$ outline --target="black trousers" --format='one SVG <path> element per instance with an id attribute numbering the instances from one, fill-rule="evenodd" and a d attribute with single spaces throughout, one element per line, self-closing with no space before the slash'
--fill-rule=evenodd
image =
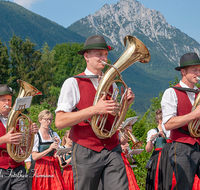
<path id="1" fill-rule="evenodd" d="M 26 170 L 23 165 L 20 166 L 14 169 L 8 168 L 10 169 L 4 169 L 0 168 L 0 190 L 20 190 L 18 189 L 24 190 L 28 190 L 27 179 L 27 175 Z"/>
<path id="2" fill-rule="evenodd" d="M 193 145 L 182 143 L 177 142 L 173 142 L 169 151 L 169 154 L 170 162 L 173 168 L 173 170 L 175 174 L 177 184 L 174 189 L 183 190 L 192 190 L 195 174 L 197 174 L 199 178 L 200 176 L 200 158 L 199 145 L 200 144 L 196 143 Z"/>
<path id="3" fill-rule="evenodd" d="M 100 152 L 97 152 L 82 146 L 76 143 L 73 143 L 72 152 L 72 164 L 73 174 L 74 180 L 75 190 L 97 190 L 100 180 L 102 181 L 103 188 L 107 190 L 117 190 L 115 189 L 124 190 L 128 190 L 128 181 L 124 164 L 121 154 L 122 150 L 120 144 L 111 151 L 104 149 Z"/>

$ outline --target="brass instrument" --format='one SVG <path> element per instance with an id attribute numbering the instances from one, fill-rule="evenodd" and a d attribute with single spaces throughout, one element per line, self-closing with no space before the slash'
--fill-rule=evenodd
<path id="1" fill-rule="evenodd" d="M 121 128 L 123 129 L 120 129 L 120 133 L 124 139 L 126 139 L 128 141 L 132 141 L 133 143 L 132 149 L 138 149 L 142 146 L 144 142 L 142 141 L 137 140 L 137 138 L 130 132 L 132 131 L 127 130 L 127 132 L 128 134 L 125 133 L 125 128 Z"/>
<path id="2" fill-rule="evenodd" d="M 191 136 L 196 138 L 199 137 L 200 137 L 200 129 L 198 129 L 200 125 L 200 120 L 198 119 L 196 119 L 192 121 L 188 124 L 188 130 Z M 193 105 L 192 110 L 193 112 L 196 108 L 200 103 L 200 93 L 198 93 L 198 94 Z M 199 77 L 196 77 L 196 78 L 199 82 L 200 78 Z"/>
<path id="3" fill-rule="evenodd" d="M 110 87 L 113 83 L 117 82 L 121 83 L 124 87 L 125 91 L 119 103 L 120 110 L 119 112 L 115 114 L 115 118 L 110 130 L 104 128 L 107 120 L 108 114 L 100 115 L 94 115 L 91 119 L 91 125 L 94 132 L 98 138 L 103 139 L 111 137 L 116 132 L 123 120 L 126 113 L 128 100 L 123 101 L 123 98 L 125 94 L 128 89 L 128 87 L 124 81 L 123 82 L 122 77 L 120 73 L 130 66 L 134 63 L 138 61 L 142 63 L 148 63 L 150 60 L 150 54 L 148 50 L 144 44 L 138 39 L 135 37 L 129 35 L 124 38 L 124 44 L 126 48 L 124 52 L 117 60 L 113 65 L 107 64 L 109 63 L 101 62 L 103 63 L 110 66 L 108 70 L 106 72 L 101 80 L 97 90 L 93 104 L 95 106 L 103 94 L 107 95 Z M 119 92 L 118 88 L 113 90 L 112 98 L 116 101 L 117 93 Z M 120 79 L 115 79 L 118 75 Z"/>
<path id="4" fill-rule="evenodd" d="M 33 146 L 34 142 L 34 133 L 31 133 L 30 128 L 31 124 L 33 123 L 31 119 L 22 113 L 21 113 L 24 109 L 25 107 L 17 111 L 14 110 L 15 104 L 17 102 L 15 102 L 9 114 L 7 122 L 6 131 L 7 133 L 12 129 L 14 128 L 13 133 L 21 133 L 22 135 L 22 140 L 18 143 L 20 144 L 12 144 L 8 143 L 6 144 L 7 148 L 7 151 L 11 158 L 17 162 L 21 162 L 28 158 L 32 151 Z M 42 93 L 37 89 L 31 85 L 21 80 L 17 80 L 20 86 L 20 89 L 17 98 L 21 98 L 25 97 L 38 95 L 42 95 Z"/>

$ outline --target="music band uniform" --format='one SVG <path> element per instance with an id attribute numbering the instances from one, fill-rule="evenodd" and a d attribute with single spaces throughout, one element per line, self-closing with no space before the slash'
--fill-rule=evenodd
<path id="1" fill-rule="evenodd" d="M 200 154 L 199 150 L 200 138 L 195 138 L 190 135 L 188 131 L 188 123 L 184 124 L 179 128 L 174 128 L 176 127 L 170 129 L 166 127 L 166 124 L 170 123 L 170 119 L 175 119 L 179 116 L 187 116 L 187 114 L 193 114 L 196 112 L 191 112 L 195 99 L 197 95 L 193 92 L 184 91 L 173 88 L 169 88 L 164 92 L 161 103 L 163 114 L 163 122 L 166 129 L 170 131 L 170 139 L 173 141 L 169 151 L 169 156 L 171 165 L 172 165 L 176 180 L 176 185 L 173 189 L 179 189 L 184 190 L 192 189 L 194 178 L 196 173 L 200 178 L 200 164 L 199 166 L 200 158 Z M 196 53 L 187 53 L 182 56 L 180 60 L 180 67 L 175 68 L 176 70 L 181 71 L 182 75 L 182 79 L 175 87 L 199 89 L 193 85 L 197 82 L 196 76 L 197 78 L 200 74 L 200 62 L 199 58 Z M 192 116 L 190 118 L 188 115 L 188 122 Z"/>
<path id="2" fill-rule="evenodd" d="M 76 190 L 87 189 L 97 189 L 101 178 L 104 188 L 105 189 L 128 189 L 128 182 L 124 165 L 121 155 L 122 150 L 116 133 L 110 138 L 104 139 L 99 139 L 93 131 L 91 125 L 87 122 L 83 121 L 71 127 L 70 137 L 73 142 L 72 151 L 72 167 L 73 171 L 75 188 Z M 81 110 L 92 106 L 97 88 L 99 84 L 98 78 L 73 78 L 73 77 L 66 80 L 62 86 L 60 96 L 58 102 L 58 106 L 56 110 L 56 118 L 58 112 L 72 112 L 76 107 L 79 110 Z M 83 55 L 86 50 L 94 50 L 98 49 L 105 50 L 109 51 L 113 49 L 113 48 L 107 45 L 103 37 L 103 36 L 96 35 L 88 38 L 84 45 L 84 49 L 78 52 L 79 54 Z M 115 117 L 109 116 L 107 121 L 106 128 L 110 129 L 114 118 Z M 79 75 L 95 75 L 91 71 L 87 69 Z M 112 85 L 110 90 L 113 90 Z M 107 54 L 106 57 L 107 60 Z"/>
<path id="3" fill-rule="evenodd" d="M 27 175 L 26 170 L 24 166 L 24 162 L 15 162 L 9 155 L 6 148 L 6 143 L 4 143 L 0 145 L 0 189 L 5 190 L 10 190 L 12 187 L 12 190 L 16 190 L 21 189 L 26 190 L 28 189 L 27 182 Z M 6 133 L 7 115 L 4 117 L 1 112 L 1 109 L 0 111 L 0 137 L 2 137 L 7 134 Z M 4 84 L 0 84 L 0 97 L 2 97 L 4 95 L 13 95 L 14 93 L 12 89 L 11 88 Z"/>
<path id="4" fill-rule="evenodd" d="M 71 138 L 73 142 L 72 150 L 72 166 L 74 178 L 75 188 L 85 189 L 89 188 L 93 189 L 97 189 L 99 181 L 103 172 L 105 176 L 110 173 L 117 172 L 121 180 L 117 180 L 117 175 L 115 180 L 112 175 L 110 179 L 108 175 L 106 181 L 110 182 L 112 181 L 111 185 L 115 184 L 119 187 L 120 183 L 125 184 L 127 179 L 125 169 L 121 155 L 121 147 L 120 147 L 117 134 L 115 134 L 110 138 L 102 140 L 97 137 L 93 131 L 89 123 L 82 122 L 77 125 L 72 127 L 70 133 L 69 138 Z M 80 110 L 84 108 L 92 105 L 94 97 L 98 83 L 98 79 L 92 79 L 92 81 L 95 81 L 96 89 L 90 79 L 71 78 L 71 79 L 66 80 L 61 90 L 60 99 L 66 97 L 64 103 L 58 102 L 58 107 L 56 111 L 65 109 L 64 110 L 69 112 L 75 108 L 75 106 Z M 66 105 L 66 108 L 62 108 L 63 104 L 67 105 L 71 102 L 70 97 L 74 96 L 69 92 L 73 92 L 78 98 L 80 93 L 80 100 L 73 100 L 76 102 L 68 111 Z M 86 69 L 84 73 L 86 75 L 92 75 L 93 73 Z M 84 182 L 90 179 L 91 179 L 91 184 Z M 84 187 L 87 185 L 92 185 L 89 187 Z M 96 172 L 96 176 L 92 175 Z M 79 87 L 80 85 L 81 89 L 75 87 Z M 106 166 L 108 169 L 104 170 Z M 76 88 L 79 91 L 75 91 Z M 69 103 L 67 104 L 67 100 Z M 104 179 L 101 180 L 104 181 Z"/>

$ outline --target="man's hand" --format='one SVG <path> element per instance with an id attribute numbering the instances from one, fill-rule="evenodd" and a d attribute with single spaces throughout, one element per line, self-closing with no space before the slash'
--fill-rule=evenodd
<path id="1" fill-rule="evenodd" d="M 95 106 L 96 115 L 97 114 L 114 114 L 119 111 L 119 107 L 117 103 L 113 100 L 106 100 L 106 96 L 105 94 L 99 99 L 98 103 Z"/>
<path id="2" fill-rule="evenodd" d="M 131 103 L 132 103 L 135 98 L 135 96 L 130 87 L 129 87 L 125 95 L 124 96 L 124 100 L 128 100 L 128 105 L 127 103 L 128 107 L 129 107 Z M 122 97 L 124 93 L 124 89 L 122 86 L 121 88 L 121 97 Z"/>
<path id="3" fill-rule="evenodd" d="M 32 123 L 31 127 L 30 128 L 31 133 L 33 133 L 37 134 L 39 130 L 39 128 L 37 124 L 36 123 Z"/>
<path id="4" fill-rule="evenodd" d="M 5 143 L 15 144 L 19 144 L 19 143 L 22 139 L 22 134 L 20 133 L 13 133 L 14 129 L 13 127 L 7 134 L 3 136 L 4 142 Z"/>

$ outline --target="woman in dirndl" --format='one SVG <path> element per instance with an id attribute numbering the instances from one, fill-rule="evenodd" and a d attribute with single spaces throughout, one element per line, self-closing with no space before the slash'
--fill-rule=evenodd
<path id="1" fill-rule="evenodd" d="M 53 118 L 52 114 L 51 112 L 47 110 L 43 110 L 38 116 L 39 124 L 40 122 L 40 127 L 39 132 L 35 135 L 35 139 L 32 153 L 32 157 L 35 162 L 33 178 L 32 183 L 32 190 L 62 190 L 66 189 L 65 186 L 64 179 L 63 181 L 61 170 L 59 166 L 58 160 L 54 155 L 56 151 L 59 147 L 59 145 L 61 141 L 57 133 L 55 132 L 51 133 L 49 132 L 49 128 L 52 122 Z"/>
<path id="2" fill-rule="evenodd" d="M 60 165 L 63 169 L 63 177 L 65 184 L 65 188 L 66 186 L 67 190 L 73 190 L 75 189 L 74 186 L 73 172 L 71 164 L 71 152 L 70 152 L 67 154 L 63 155 L 63 160 L 66 164 L 63 166 L 60 156 L 59 159 L 58 157 Z M 64 135 L 62 139 L 62 145 L 65 149 L 66 148 L 72 147 L 72 140 L 68 137 L 70 132 L 70 130 L 67 130 Z"/>
<path id="3" fill-rule="evenodd" d="M 152 129 L 148 131 L 147 136 L 147 144 L 145 148 L 147 152 L 151 152 L 154 148 L 154 150 L 149 160 L 146 165 L 146 169 L 148 169 L 147 173 L 146 182 L 146 190 L 157 190 L 158 188 L 159 170 L 159 166 L 161 155 L 162 148 L 163 148 L 166 143 L 166 139 L 162 129 L 162 111 L 161 109 L 157 109 L 156 112 L 155 120 L 158 125 L 155 129 Z"/>

